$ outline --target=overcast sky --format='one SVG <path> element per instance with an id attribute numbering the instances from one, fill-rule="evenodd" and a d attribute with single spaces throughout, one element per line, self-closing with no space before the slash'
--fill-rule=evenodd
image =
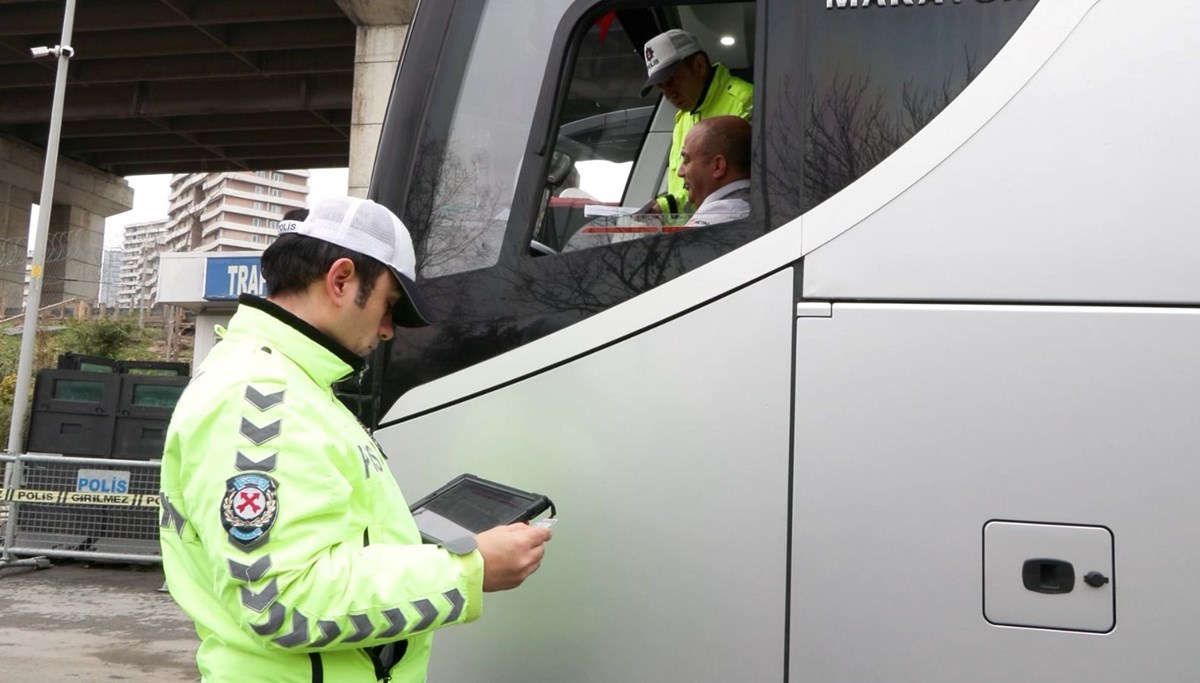
<path id="1" fill-rule="evenodd" d="M 167 214 L 170 175 L 127 176 L 134 193 L 132 210 L 105 219 L 105 249 L 120 248 L 122 240 L 124 225 L 166 218 Z M 309 201 L 322 197 L 345 195 L 348 185 L 348 169 L 311 169 Z M 38 219 L 38 210 L 35 205 L 31 216 L 30 237 Z"/>

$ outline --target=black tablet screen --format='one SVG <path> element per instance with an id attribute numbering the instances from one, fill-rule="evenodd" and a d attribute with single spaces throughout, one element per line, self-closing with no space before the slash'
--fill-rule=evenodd
<path id="1" fill-rule="evenodd" d="M 484 531 L 499 525 L 518 521 L 528 508 L 530 501 L 494 488 L 488 487 L 468 479 L 460 482 L 444 493 L 433 498 L 421 507 L 454 521 L 464 528 L 476 533 Z"/>

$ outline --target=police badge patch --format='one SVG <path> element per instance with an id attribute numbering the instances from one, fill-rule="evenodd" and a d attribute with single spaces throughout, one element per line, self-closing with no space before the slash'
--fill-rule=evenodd
<path id="1" fill-rule="evenodd" d="M 222 523 L 228 534 L 231 542 L 246 549 L 254 548 L 265 540 L 276 519 L 277 507 L 276 496 L 277 484 L 271 477 L 260 473 L 250 473 L 236 476 L 227 480 L 227 489 L 221 505 Z"/>

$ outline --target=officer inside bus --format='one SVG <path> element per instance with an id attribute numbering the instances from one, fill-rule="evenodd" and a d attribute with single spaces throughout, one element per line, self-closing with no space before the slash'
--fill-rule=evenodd
<path id="1" fill-rule="evenodd" d="M 719 63 L 712 63 L 694 36 L 687 31 L 671 29 L 653 38 L 645 44 L 643 55 L 649 75 L 641 93 L 644 97 L 656 86 L 668 101 L 677 108 L 668 168 L 668 191 L 649 205 L 646 212 L 668 214 L 691 213 L 696 205 L 690 205 L 679 171 L 684 141 L 690 129 L 701 121 L 717 116 L 731 115 L 749 120 L 752 107 L 753 85 L 731 74 L 728 68 Z"/>

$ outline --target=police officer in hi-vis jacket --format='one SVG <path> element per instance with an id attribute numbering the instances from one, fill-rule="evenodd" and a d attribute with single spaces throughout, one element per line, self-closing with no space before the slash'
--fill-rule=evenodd
<path id="1" fill-rule="evenodd" d="M 649 206 L 652 213 L 674 214 L 691 213 L 697 208 L 688 202 L 688 194 L 678 173 L 684 141 L 690 129 L 699 121 L 718 116 L 731 115 L 750 120 L 752 111 L 753 85 L 731 74 L 727 66 L 711 62 L 692 33 L 673 28 L 653 38 L 645 44 L 643 53 L 648 75 L 641 92 L 643 97 L 656 87 L 677 110 L 668 165 L 668 191 Z"/>
<path id="2" fill-rule="evenodd" d="M 162 545 L 164 569 L 172 596 L 195 622 L 200 641 L 196 662 L 205 681 L 313 682 L 364 683 L 379 680 L 425 682 L 433 630 L 479 618 L 483 592 L 515 588 L 539 567 L 550 531 L 519 524 L 495 528 L 454 549 L 424 544 L 397 484 L 374 440 L 333 394 L 332 384 L 363 369 L 364 357 L 393 333 L 393 325 L 427 325 L 428 314 L 415 284 L 415 258 L 409 232 L 391 211 L 369 200 L 338 198 L 315 203 L 303 221 L 281 221 L 279 238 L 263 253 L 262 268 L 270 293 L 266 299 L 243 296 L 237 311 L 177 404 L 168 432 L 162 466 Z"/>

